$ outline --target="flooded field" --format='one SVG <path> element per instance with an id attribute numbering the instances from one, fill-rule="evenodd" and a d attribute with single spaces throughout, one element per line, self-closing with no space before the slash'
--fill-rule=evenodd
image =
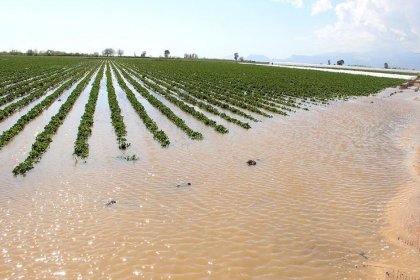
<path id="1" fill-rule="evenodd" d="M 86 162 L 73 158 L 72 154 L 78 123 L 88 97 L 89 86 L 82 93 L 36 170 L 23 177 L 14 177 L 10 169 L 26 157 L 37 134 L 58 110 L 57 102 L 24 129 L 0 154 L 0 279 L 7 279 L 321 279 L 391 279 L 402 273 L 420 280 L 419 227 L 419 200 L 420 94 L 410 89 L 391 95 L 396 89 L 389 89 L 376 96 L 354 98 L 348 101 L 312 106 L 309 111 L 301 110 L 287 117 L 275 117 L 253 125 L 248 131 L 217 118 L 231 132 L 224 136 L 199 123 L 180 110 L 176 111 L 191 127 L 205 135 L 204 141 L 194 141 L 161 117 L 161 113 L 143 99 L 139 98 L 148 112 L 168 134 L 172 145 L 162 149 L 138 118 L 118 84 L 114 82 L 118 100 L 127 125 L 127 139 L 132 145 L 126 153 L 139 155 L 139 161 L 128 162 L 121 159 L 111 123 L 104 78 L 101 85 L 92 136 L 89 140 L 91 151 Z M 248 159 L 256 159 L 256 167 L 245 164 Z M 5 130 L 10 124 L 5 123 L 0 129 Z M 104 206 L 113 199 L 116 203 Z"/>

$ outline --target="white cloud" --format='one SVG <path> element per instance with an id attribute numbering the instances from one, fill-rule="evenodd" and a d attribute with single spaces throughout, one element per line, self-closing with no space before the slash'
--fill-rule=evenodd
<path id="1" fill-rule="evenodd" d="M 316 15 L 327 11 L 332 9 L 333 7 L 331 1 L 332 0 L 317 0 L 319 1 L 315 1 L 312 5 L 312 15 Z"/>
<path id="2" fill-rule="evenodd" d="M 290 4 L 296 8 L 300 8 L 304 7 L 304 3 L 303 0 L 270 0 L 273 2 L 283 2 L 288 3 Z"/>
<path id="3" fill-rule="evenodd" d="M 420 24 L 420 18 L 417 14 L 418 9 L 416 0 L 345 0 L 335 5 L 336 22 L 328 25 L 316 30 L 315 34 L 318 39 L 318 47 L 325 51 L 365 51 L 377 49 L 395 49 L 416 51 L 420 51 L 420 37 L 417 29 Z M 314 15 L 314 5 L 312 11 Z M 321 0 L 317 2 L 325 2 Z"/>

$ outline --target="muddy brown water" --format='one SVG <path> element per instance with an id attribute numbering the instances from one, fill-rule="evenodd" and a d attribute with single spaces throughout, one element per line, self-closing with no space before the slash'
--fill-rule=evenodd
<path id="1" fill-rule="evenodd" d="M 403 208 L 420 187 L 418 176 L 413 170 L 420 141 L 420 95 L 409 89 L 390 97 L 391 88 L 376 96 L 357 98 L 344 102 L 334 102 L 328 106 L 312 106 L 309 112 L 300 111 L 287 117 L 277 117 L 252 124 L 253 128 L 248 131 L 217 119 L 231 131 L 223 136 L 178 112 L 191 126 L 204 134 L 204 141 L 192 141 L 166 120 L 142 98 L 138 97 L 148 112 L 167 133 L 171 141 L 170 148 L 162 149 L 146 129 L 115 80 L 114 84 L 127 127 L 127 140 L 133 144 L 124 154 L 119 151 L 111 124 L 104 76 L 101 87 L 93 132 L 89 142 L 91 149 L 86 163 L 71 156 L 78 125 L 91 85 L 82 94 L 41 161 L 26 177 L 12 177 L 11 169 L 25 158 L 35 137 L 59 106 L 54 105 L 28 127 L 0 152 L 0 279 L 134 279 L 138 278 L 155 279 L 386 279 L 386 272 L 401 271 L 420 278 L 420 255 L 418 249 L 399 240 L 407 227 L 398 222 L 418 218 L 416 202 L 408 210 Z M 129 162 L 119 159 L 122 154 L 140 156 L 139 162 Z M 250 167 L 245 162 L 254 158 L 258 165 Z M 108 208 L 104 205 L 111 200 L 117 201 Z"/>

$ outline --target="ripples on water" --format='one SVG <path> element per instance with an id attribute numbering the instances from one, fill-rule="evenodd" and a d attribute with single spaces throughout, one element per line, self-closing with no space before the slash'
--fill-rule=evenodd
<path id="1" fill-rule="evenodd" d="M 407 150 L 401 141 L 401 135 L 413 136 L 406 128 L 418 129 L 420 100 L 416 102 L 412 91 L 391 96 L 386 94 L 336 103 L 326 107 L 312 107 L 310 112 L 298 112 L 288 117 L 279 117 L 256 124 L 248 131 L 226 124 L 231 132 L 222 137 L 209 128 L 194 124 L 206 136 L 204 141 L 191 141 L 175 128 L 166 124 L 172 144 L 168 149 L 161 149 L 134 113 L 120 89 L 115 86 L 128 129 L 128 139 L 133 145 L 127 153 L 140 155 L 140 161 L 133 163 L 116 159 L 120 155 L 110 122 L 105 89 L 100 92 L 93 133 L 90 139 L 91 153 L 87 163 L 77 162 L 72 155 L 77 126 L 87 98 L 88 90 L 83 93 L 40 164 L 24 178 L 13 178 L 11 171 L 14 165 L 25 157 L 36 134 L 45 123 L 43 119 L 37 120 L 0 153 L 1 164 L 0 201 L 0 275 L 4 278 L 94 278 L 131 279 L 135 277 L 185 279 L 207 278 L 218 279 L 365 279 L 383 276 L 384 271 L 377 272 L 373 265 L 386 263 L 413 271 L 420 265 L 419 254 L 388 241 L 381 232 L 389 225 L 384 213 L 390 201 L 406 186 L 414 183 L 406 164 Z M 139 98 L 152 116 L 161 114 Z M 249 159 L 257 159 L 257 166 L 249 167 L 244 163 Z M 178 183 L 192 182 L 190 187 L 175 188 Z M 103 205 L 114 198 L 117 203 L 108 208 Z"/>

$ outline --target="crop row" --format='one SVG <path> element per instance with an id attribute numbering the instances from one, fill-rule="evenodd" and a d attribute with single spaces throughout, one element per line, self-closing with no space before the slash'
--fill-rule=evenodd
<path id="1" fill-rule="evenodd" d="M 121 114 L 121 110 L 118 103 L 117 98 L 114 87 L 112 81 L 111 71 L 108 63 L 106 73 L 107 81 L 108 101 L 111 112 L 111 118 L 112 124 L 114 128 L 119 146 L 119 149 L 126 150 L 130 145 L 125 138 L 127 134 L 126 127 L 124 123 L 123 117 Z"/>
<path id="2" fill-rule="evenodd" d="M 37 75 L 25 80 L 15 83 L 12 84 L 3 88 L 0 88 L 0 96 L 4 96 L 8 94 L 12 93 L 31 84 L 41 80 L 51 75 L 53 75 L 67 71 L 68 69 L 62 70 L 64 69 L 52 69 L 40 75 Z"/>
<path id="3" fill-rule="evenodd" d="M 92 70 L 76 87 L 72 92 L 67 99 L 61 106 L 57 114 L 52 117 L 49 123 L 45 126 L 43 131 L 39 134 L 37 136 L 33 144 L 30 152 L 27 158 L 13 169 L 13 172 L 15 175 L 24 174 L 28 171 L 34 168 L 34 164 L 40 161 L 42 155 L 46 152 L 49 147 L 52 141 L 53 136 L 57 133 L 58 129 L 62 124 L 78 98 L 88 84 L 95 71 L 96 70 Z"/>
<path id="4" fill-rule="evenodd" d="M 260 110 L 260 108 L 277 114 L 286 115 L 283 111 L 277 109 L 266 105 L 260 102 L 246 98 L 244 94 L 238 95 L 232 95 L 229 90 L 223 89 L 219 92 L 216 92 L 212 86 L 201 83 L 181 80 L 180 78 L 177 78 L 177 84 L 183 86 L 187 92 L 197 91 L 201 93 L 204 93 L 210 97 L 217 100 L 237 107 L 257 114 L 266 117 L 272 117 L 272 116 L 263 111 Z"/>
<path id="5" fill-rule="evenodd" d="M 226 90 L 230 93 L 243 94 L 251 99 L 280 100 L 286 96 L 303 100 L 311 99 L 317 103 L 339 98 L 345 98 L 349 96 L 356 96 L 373 94 L 384 88 L 400 84 L 402 80 L 345 74 L 296 69 L 292 69 L 239 64 L 228 62 L 171 60 L 172 61 L 151 60 L 134 60 L 124 59 L 122 63 L 138 68 L 145 69 L 154 75 L 161 75 L 172 81 L 191 81 L 206 85 L 216 85 Z"/>
<path id="6" fill-rule="evenodd" d="M 7 106 L 2 110 L 0 110 L 0 121 L 4 120 L 15 112 L 19 109 L 27 105 L 46 94 L 47 94 L 49 89 L 54 87 L 58 85 L 67 79 L 71 78 L 73 76 L 83 72 L 86 68 L 81 68 L 83 69 L 78 69 L 70 72 L 66 75 L 54 78 L 47 83 L 47 81 L 44 86 L 38 89 L 27 96 Z"/>
<path id="7" fill-rule="evenodd" d="M 47 97 L 41 102 L 35 106 L 27 113 L 19 118 L 17 122 L 10 128 L 2 133 L 0 136 L 0 149 L 7 145 L 10 141 L 24 129 L 28 123 L 29 123 L 37 117 L 52 104 L 56 99 L 62 95 L 64 91 L 70 88 L 73 84 L 79 80 L 82 75 L 77 75 L 73 77 L 73 78 L 62 85 L 57 89 L 53 93 Z"/>
<path id="8" fill-rule="evenodd" d="M 38 89 L 44 88 L 44 86 L 49 85 L 51 81 L 53 81 L 58 78 L 61 79 L 65 73 L 61 72 L 52 75 L 48 77 L 37 80 L 35 80 L 28 84 L 19 88 L 0 98 L 0 106 L 13 101 L 18 98 L 26 95 L 32 91 Z"/>
<path id="9" fill-rule="evenodd" d="M 127 98 L 131 104 L 133 108 L 141 119 L 148 130 L 152 133 L 154 138 L 160 143 L 162 147 L 167 147 L 170 143 L 168 137 L 164 131 L 159 129 L 156 123 L 147 113 L 144 107 L 137 99 L 132 91 L 128 87 L 117 69 L 113 65 L 113 71 L 117 79 L 119 85 L 126 94 Z"/>
<path id="10" fill-rule="evenodd" d="M 90 64 L 91 60 L 80 58 L 49 57 L 38 57 L 16 56 L 2 56 L 0 59 L 0 89 L 13 86 L 46 74 L 52 71 L 75 67 L 75 66 L 85 64 Z"/>
<path id="11" fill-rule="evenodd" d="M 203 88 L 202 86 L 198 86 L 192 83 L 183 81 L 177 81 L 178 85 L 182 86 L 187 92 L 191 92 L 195 91 L 200 93 L 205 94 L 214 99 L 220 102 L 224 102 L 242 109 L 244 109 L 262 116 L 266 117 L 271 118 L 272 116 L 260 110 L 255 104 L 251 105 L 246 103 L 248 102 L 243 102 L 241 98 L 233 98 L 223 93 L 218 93 L 214 92 L 211 88 Z"/>
<path id="12" fill-rule="evenodd" d="M 290 109 L 280 104 L 275 103 L 271 100 L 269 100 L 265 95 L 264 97 L 257 95 L 255 93 L 245 91 L 245 92 L 236 91 L 232 89 L 226 88 L 220 85 L 210 82 L 204 83 L 206 82 L 193 81 L 189 81 L 190 85 L 194 87 L 200 87 L 206 91 L 211 91 L 212 93 L 217 95 L 219 93 L 224 96 L 230 97 L 249 105 L 253 107 L 260 108 L 270 112 L 285 115 L 287 114 L 283 111 L 291 111 Z"/>
<path id="13" fill-rule="evenodd" d="M 243 122 L 224 113 L 219 111 L 218 109 L 208 104 L 197 99 L 173 86 L 162 80 L 149 76 L 145 76 L 145 78 L 149 79 L 164 89 L 169 93 L 173 93 L 179 98 L 190 104 L 198 107 L 201 109 L 220 117 L 224 119 L 229 122 L 233 123 L 246 129 L 252 128 L 248 123 Z"/>
<path id="14" fill-rule="evenodd" d="M 245 102 L 267 110 L 276 113 L 280 113 L 277 111 L 269 107 L 275 107 L 280 108 L 284 110 L 288 111 L 291 110 L 283 106 L 285 105 L 282 97 L 278 98 L 279 99 L 275 98 L 268 93 L 264 92 L 258 92 L 257 88 L 253 88 L 244 90 L 230 87 L 227 87 L 224 83 L 220 83 L 220 81 L 207 81 L 192 79 L 189 82 L 197 86 L 200 86 L 218 92 L 222 92 L 224 95 L 239 98 Z"/>
<path id="15" fill-rule="evenodd" d="M 197 91 L 198 90 L 187 91 L 186 87 L 163 76 L 159 76 L 159 79 L 166 82 L 166 83 L 170 84 L 169 90 L 176 89 L 180 89 L 184 91 L 195 98 L 202 100 L 210 104 L 231 112 L 239 116 L 246 118 L 255 122 L 259 121 L 251 115 L 247 113 L 246 113 L 239 109 L 219 100 L 214 98 L 206 93 Z"/>
<path id="16" fill-rule="evenodd" d="M 207 98 L 211 98 L 220 102 L 238 107 L 260 115 L 266 117 L 272 117 L 272 116 L 262 111 L 256 106 L 255 101 L 251 105 L 250 102 L 244 102 L 243 98 L 237 96 L 235 97 L 230 97 L 227 92 L 221 93 L 214 92 L 213 88 L 209 87 L 204 87 L 203 84 L 195 83 L 190 81 L 186 82 L 182 80 L 183 79 L 178 77 L 174 79 L 177 80 L 176 85 L 183 87 L 185 91 L 192 94 L 193 92 L 197 93 L 201 93 L 207 96 Z M 277 113 L 282 114 L 286 114 L 281 111 L 274 109 L 273 110 Z"/>
<path id="17" fill-rule="evenodd" d="M 228 129 L 222 125 L 218 125 L 215 121 L 208 118 L 207 116 L 200 112 L 195 110 L 193 106 L 189 106 L 179 99 L 175 97 L 168 91 L 164 91 L 160 86 L 155 84 L 148 81 L 144 78 L 133 71 L 130 71 L 133 75 L 143 82 L 144 85 L 154 92 L 162 95 L 173 104 L 175 105 L 185 112 L 186 112 L 198 120 L 202 122 L 206 125 L 214 128 L 217 132 L 222 133 L 228 133 Z"/>
<path id="18" fill-rule="evenodd" d="M 77 138 L 74 145 L 74 154 L 82 158 L 87 158 L 89 154 L 89 148 L 88 139 L 92 132 L 92 128 L 94 121 L 93 119 L 98 98 L 100 87 L 100 83 L 103 77 L 104 65 L 102 66 L 97 74 L 95 79 L 92 85 L 91 91 L 90 92 L 88 101 L 85 106 L 85 111 L 81 118 L 80 124 L 78 128 Z"/>
<path id="19" fill-rule="evenodd" d="M 127 81 L 134 86 L 138 93 L 139 93 L 151 104 L 161 112 L 178 127 L 184 131 L 191 139 L 197 140 L 201 140 L 204 136 L 202 134 L 193 130 L 187 125 L 186 125 L 185 121 L 174 114 L 172 110 L 166 106 L 164 104 L 151 94 L 142 86 L 127 73 L 126 73 L 124 69 L 120 68 L 122 74 Z"/>

